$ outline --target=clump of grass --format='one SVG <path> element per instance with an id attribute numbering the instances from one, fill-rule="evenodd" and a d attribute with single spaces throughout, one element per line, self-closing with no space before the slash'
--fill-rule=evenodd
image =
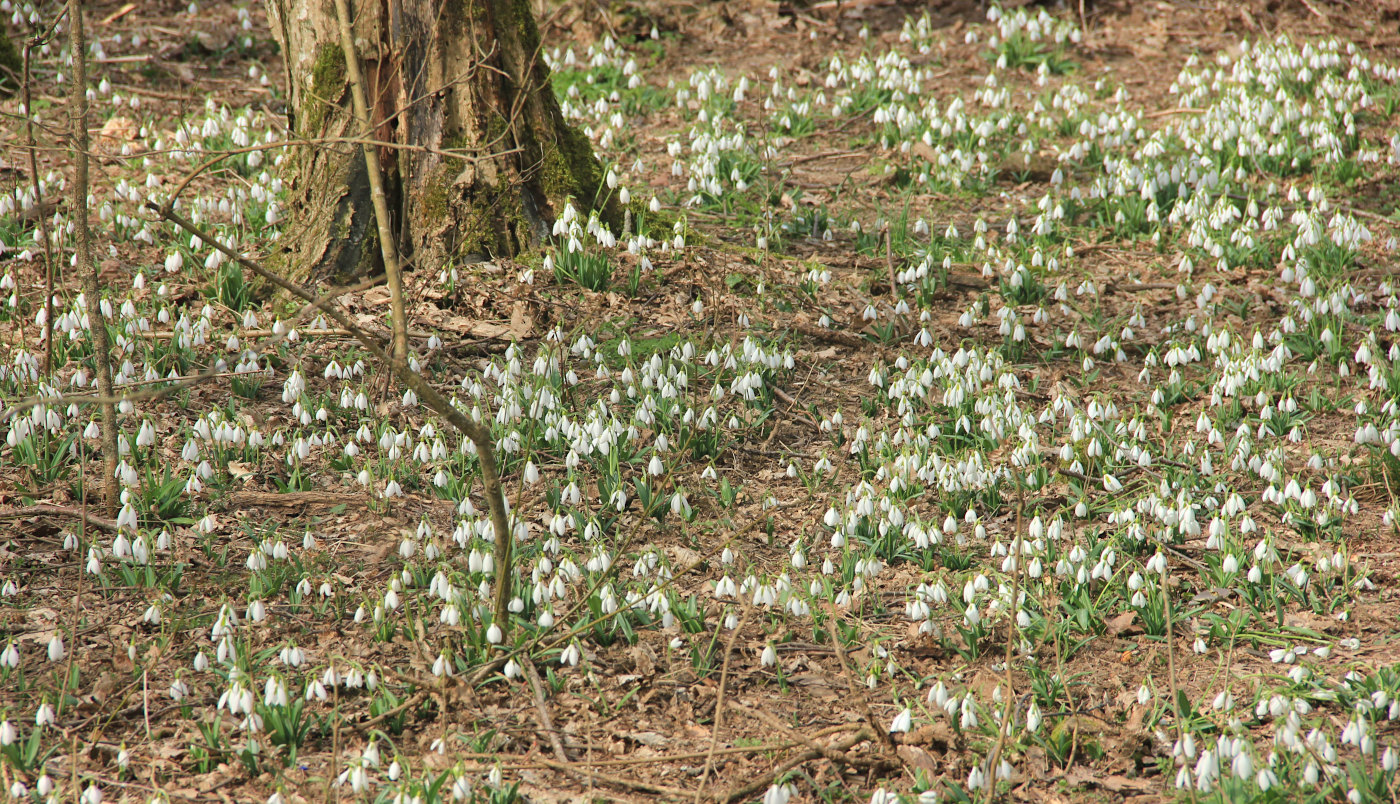
<path id="1" fill-rule="evenodd" d="M 548 257 L 546 263 L 552 263 L 552 271 L 557 282 L 562 285 L 573 284 L 594 292 L 603 292 L 609 288 L 612 274 L 612 265 L 607 255 L 601 252 L 575 251 L 566 250 L 561 253 Z"/>

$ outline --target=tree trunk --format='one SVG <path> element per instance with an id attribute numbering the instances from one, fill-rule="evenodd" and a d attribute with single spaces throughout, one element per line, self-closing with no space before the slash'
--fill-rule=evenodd
<path id="1" fill-rule="evenodd" d="M 527 0 L 361 0 L 352 3 L 355 38 L 375 131 L 359 132 L 352 118 L 345 59 L 333 0 L 266 0 L 274 35 L 282 48 L 287 74 L 289 120 L 296 138 L 319 141 L 297 151 L 292 189 L 292 215 L 273 263 L 292 279 L 343 282 L 383 269 L 362 147 L 377 147 L 400 244 L 408 267 L 435 270 L 454 261 L 513 255 L 542 241 L 567 197 L 582 209 L 597 209 L 607 222 L 617 224 L 621 210 L 603 181 L 603 172 L 586 137 L 564 121 L 543 60 L 538 30 Z"/>

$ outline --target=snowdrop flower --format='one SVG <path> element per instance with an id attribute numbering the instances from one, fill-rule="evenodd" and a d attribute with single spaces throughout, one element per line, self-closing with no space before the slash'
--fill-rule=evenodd
<path id="1" fill-rule="evenodd" d="M 912 710 L 906 706 L 894 719 L 889 729 L 891 733 L 906 733 L 910 731 L 912 727 Z"/>
<path id="2" fill-rule="evenodd" d="M 11 669 L 18 668 L 20 661 L 20 653 L 14 640 L 10 640 L 7 644 L 4 650 L 0 654 L 0 667 Z"/>
<path id="3" fill-rule="evenodd" d="M 777 658 L 776 651 L 771 643 L 765 646 L 761 653 L 760 661 L 761 667 L 771 667 L 775 666 Z"/>

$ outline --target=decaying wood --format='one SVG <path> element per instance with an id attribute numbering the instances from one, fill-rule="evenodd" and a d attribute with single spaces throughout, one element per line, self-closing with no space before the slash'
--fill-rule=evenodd
<path id="1" fill-rule="evenodd" d="M 610 221 L 622 217 L 586 137 L 565 122 L 542 58 L 538 32 L 527 0 L 409 0 L 391 4 L 351 3 L 353 43 L 359 55 L 372 130 L 363 132 L 351 112 L 349 66 L 344 56 L 333 0 L 266 0 L 273 32 L 285 56 L 293 132 L 302 139 L 340 138 L 352 133 L 392 145 L 376 149 L 387 204 L 393 212 L 398 249 L 419 269 L 432 271 L 469 256 L 511 254 L 544 241 L 567 198 L 583 209 L 598 208 Z M 296 179 L 292 185 L 294 220 L 270 266 L 298 281 L 328 279 L 339 282 L 384 268 L 372 207 L 371 183 L 358 145 L 300 149 L 295 157 Z"/>

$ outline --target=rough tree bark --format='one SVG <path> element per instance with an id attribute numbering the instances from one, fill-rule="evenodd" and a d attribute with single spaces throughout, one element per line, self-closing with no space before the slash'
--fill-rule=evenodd
<path id="1" fill-rule="evenodd" d="M 512 255 L 543 240 L 567 197 L 582 207 L 598 209 L 609 222 L 617 223 L 621 211 L 603 182 L 603 172 L 586 137 L 564 121 L 543 60 L 538 30 L 528 0 L 360 0 L 351 4 L 355 38 L 376 130 L 365 135 L 352 120 L 344 54 L 333 0 L 266 0 L 273 32 L 284 54 L 289 92 L 288 114 L 295 136 L 305 139 L 367 139 L 376 142 L 401 250 L 410 268 L 435 270 L 453 260 Z M 302 148 L 296 157 L 291 226 L 287 226 L 274 265 L 295 280 L 347 280 L 383 269 L 364 160 L 355 143 L 331 144 Z"/>

